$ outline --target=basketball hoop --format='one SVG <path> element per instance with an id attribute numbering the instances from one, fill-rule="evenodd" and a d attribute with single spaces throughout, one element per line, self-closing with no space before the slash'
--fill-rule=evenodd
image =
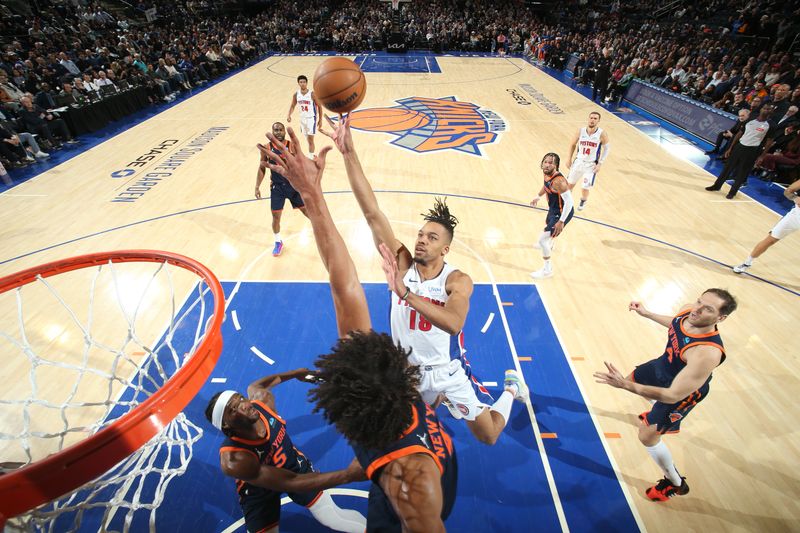
<path id="1" fill-rule="evenodd" d="M 224 316 L 224 293 L 215 275 L 201 263 L 184 256 L 163 251 L 128 250 L 85 255 L 41 265 L 0 279 L 0 298 L 16 302 L 16 308 L 0 316 L 0 340 L 23 355 L 3 352 L 5 363 L 14 358 L 30 364 L 29 376 L 19 381 L 32 390 L 28 397 L 12 398 L 0 391 L 0 408 L 23 410 L 22 431 L 5 432 L 20 417 L 0 412 L 0 461 L 13 466 L 0 476 L 0 531 L 5 525 L 25 529 L 44 526 L 66 512 L 75 513 L 73 528 L 79 527 L 86 507 L 105 506 L 103 531 L 119 508 L 127 508 L 129 514 L 142 507 L 154 513 L 168 481 L 183 472 L 191 456 L 191 446 L 203 433 L 180 412 L 195 396 L 215 366 L 222 348 L 221 327 Z M 37 320 L 66 316 L 60 336 L 39 347 L 42 330 Z M 86 401 L 80 384 L 107 379 L 107 399 Z M 35 432 L 36 413 L 44 413 L 45 407 L 61 417 L 64 426 Z M 45 387 L 36 381 L 44 370 L 63 378 L 49 388 L 68 398 L 61 403 L 45 397 Z M 123 341 L 112 345 L 102 327 L 123 320 L 127 323 Z M 160 476 L 152 504 L 140 498 L 145 477 L 152 474 Z M 176 309 L 175 289 L 191 287 L 190 295 L 198 294 L 185 311 Z M 75 424 L 76 411 L 85 416 L 100 412 L 98 421 Z M 75 295 L 76 279 L 90 282 L 88 300 L 85 289 Z M 168 292 L 167 304 L 151 309 L 151 300 L 159 300 Z M 150 340 L 139 340 L 151 332 L 142 330 L 160 321 Z M 111 354 L 114 362 L 91 366 L 94 361 Z M 98 494 L 117 490 L 107 501 L 98 504 Z M 38 441 L 58 449 L 39 453 Z M 90 505 L 76 494 L 91 490 Z M 171 448 L 180 446 L 180 459 L 172 458 Z M 155 464 L 164 453 L 167 449 L 166 465 Z M 69 376 L 78 375 L 69 395 Z M 125 515 L 126 531 L 132 517 Z M 118 307 L 102 304 L 116 300 Z M 72 492 L 72 496 L 51 502 Z"/>

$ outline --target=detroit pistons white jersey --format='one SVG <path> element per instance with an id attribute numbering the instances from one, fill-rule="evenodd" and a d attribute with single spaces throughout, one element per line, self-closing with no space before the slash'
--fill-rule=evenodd
<path id="1" fill-rule="evenodd" d="M 410 363 L 417 366 L 436 365 L 445 365 L 461 356 L 461 334 L 451 335 L 427 321 L 424 317 L 392 292 L 391 299 L 391 314 L 390 318 L 392 337 L 395 342 L 399 342 L 404 349 L 412 349 L 409 359 Z M 404 277 L 404 282 L 411 292 L 428 300 L 435 305 L 444 306 L 448 298 L 445 287 L 448 276 L 457 269 L 445 263 L 442 272 L 436 277 L 422 282 L 414 263 Z"/>
<path id="2" fill-rule="evenodd" d="M 298 89 L 296 93 L 296 98 L 300 113 L 300 118 L 313 118 L 315 121 L 317 116 L 316 107 L 313 102 L 312 95 L 312 90 L 309 90 L 305 95 Z"/>
<path id="3" fill-rule="evenodd" d="M 589 134 L 586 127 L 581 128 L 578 144 L 578 153 L 577 160 L 595 162 L 599 160 L 600 151 L 602 147 L 600 139 L 603 131 L 599 126 L 593 134 Z"/>

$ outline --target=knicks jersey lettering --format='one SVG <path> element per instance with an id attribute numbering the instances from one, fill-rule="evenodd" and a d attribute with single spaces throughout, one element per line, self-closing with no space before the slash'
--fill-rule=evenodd
<path id="1" fill-rule="evenodd" d="M 369 520 L 376 518 L 380 524 L 368 524 L 368 530 L 380 530 L 380 525 L 387 525 L 384 521 L 400 523 L 397 516 L 377 516 L 372 511 L 373 504 L 380 509 L 387 509 L 391 512 L 391 506 L 387 501 L 381 504 L 376 500 L 385 500 L 386 496 L 380 487 L 380 478 L 384 467 L 394 460 L 411 455 L 418 454 L 428 455 L 435 463 L 440 473 L 443 499 L 441 519 L 446 519 L 452 509 L 455 498 L 457 482 L 457 458 L 451 437 L 441 424 L 432 408 L 419 400 L 412 405 L 412 422 L 396 441 L 381 449 L 366 449 L 357 445 L 353 445 L 356 458 L 373 484 L 370 490 L 370 504 Z"/>
<path id="2" fill-rule="evenodd" d="M 580 134 L 578 144 L 578 155 L 577 159 L 581 160 L 594 162 L 598 161 L 602 144 L 600 140 L 602 133 L 602 128 L 597 128 L 595 132 L 591 134 L 589 134 L 586 127 L 580 129 Z"/>
<path id="3" fill-rule="evenodd" d="M 297 103 L 299 108 L 301 117 L 305 118 L 312 117 L 316 117 L 316 109 L 313 102 L 312 96 L 312 91 L 310 90 L 304 95 L 299 89 L 296 94 Z"/>
<path id="4" fill-rule="evenodd" d="M 693 335 L 686 332 L 684 325 L 690 311 L 688 310 L 674 317 L 668 330 L 668 341 L 663 354 L 658 360 L 661 364 L 661 374 L 671 382 L 686 365 L 685 353 L 687 349 L 701 345 L 710 345 L 718 348 L 722 353 L 720 364 L 725 360 L 726 356 L 721 337 L 717 329 L 707 334 Z"/>
<path id="5" fill-rule="evenodd" d="M 249 453 L 256 457 L 260 464 L 300 472 L 304 462 L 308 464 L 304 455 L 295 448 L 287 432 L 285 421 L 274 412 L 264 403 L 257 401 L 252 402 L 266 428 L 266 434 L 263 439 L 255 440 L 244 439 L 234 436 L 226 438 L 219 450 L 220 454 L 235 452 L 244 452 Z M 243 495 L 246 488 L 248 494 L 254 494 L 265 489 L 251 485 L 245 481 L 237 480 L 237 492 Z"/>
<path id="6" fill-rule="evenodd" d="M 423 315 L 411 307 L 407 302 L 392 293 L 391 302 L 390 319 L 392 338 L 406 350 L 410 349 L 409 362 L 415 366 L 448 364 L 452 358 L 461 358 L 463 335 L 452 335 L 434 325 Z M 445 307 L 448 297 L 446 290 L 447 277 L 457 269 L 445 263 L 442 271 L 434 278 L 423 281 L 414 263 L 404 276 L 404 282 L 411 292 L 436 305 Z"/>

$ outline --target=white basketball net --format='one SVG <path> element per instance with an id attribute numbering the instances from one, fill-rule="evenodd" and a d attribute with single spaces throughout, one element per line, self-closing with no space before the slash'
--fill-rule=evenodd
<path id="1" fill-rule="evenodd" d="M 13 468 L 37 461 L 101 430 L 139 405 L 161 387 L 190 358 L 203 338 L 213 309 L 209 287 L 189 271 L 163 263 L 110 263 L 44 278 L 0 295 L 0 352 L 3 356 L 7 380 L 15 382 L 8 391 L 0 391 L 0 461 Z M 97 479 L 62 498 L 9 521 L 6 530 L 67 531 L 84 530 L 130 530 L 136 511 L 149 512 L 149 516 L 136 515 L 135 530 L 142 530 L 145 522 L 154 530 L 156 512 L 170 480 L 184 472 L 192 456 L 192 447 L 203 431 L 181 413 L 142 448 Z M 184 310 L 176 299 L 176 289 L 190 295 Z M 116 330 L 116 340 L 110 332 Z"/>

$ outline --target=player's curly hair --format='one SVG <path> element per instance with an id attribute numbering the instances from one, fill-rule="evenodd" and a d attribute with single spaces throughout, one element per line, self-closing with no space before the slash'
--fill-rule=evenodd
<path id="1" fill-rule="evenodd" d="M 309 391 L 309 397 L 315 405 L 314 412 L 322 411 L 324 418 L 351 442 L 369 449 L 380 449 L 397 440 L 413 421 L 412 404 L 420 398 L 417 390 L 420 379 L 418 367 L 409 365 L 407 359 L 409 352 L 394 343 L 389 335 L 371 331 L 367 333 L 356 331 L 338 341 L 331 353 L 320 356 L 315 363 L 319 380 L 314 388 Z"/>
<path id="2" fill-rule="evenodd" d="M 454 231 L 455 227 L 458 223 L 458 219 L 450 213 L 449 208 L 446 204 L 446 197 L 443 199 L 435 197 L 435 204 L 433 208 L 429 210 L 427 214 L 423 213 L 422 215 L 426 221 L 439 223 L 446 229 L 451 242 L 454 235 Z"/>

